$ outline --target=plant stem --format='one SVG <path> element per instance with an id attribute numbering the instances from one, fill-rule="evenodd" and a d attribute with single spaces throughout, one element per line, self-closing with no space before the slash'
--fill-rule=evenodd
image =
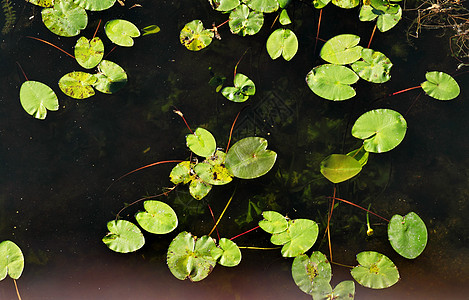
<path id="1" fill-rule="evenodd" d="M 328 240 L 330 256 L 330 260 L 331 262 L 333 261 L 332 254 L 332 250 L 330 236 L 330 221 L 334 207 L 335 203 L 336 187 L 334 184 L 334 189 L 333 194 L 331 207 L 330 212 L 328 218 L 326 230 L 328 236 Z"/>
<path id="2" fill-rule="evenodd" d="M 57 46 L 49 42 L 42 39 L 30 36 L 25 36 L 28 38 L 34 39 L 40 41 L 53 47 L 61 51 L 70 57 L 74 59 L 75 59 L 75 57 L 69 53 Z"/>
<path id="3" fill-rule="evenodd" d="M 372 32 L 369 42 L 367 46 L 367 48 L 370 48 L 371 43 L 375 33 L 377 26 L 376 22 Z"/>
<path id="4" fill-rule="evenodd" d="M 26 75 L 23 69 L 17 60 L 16 63 L 20 69 L 22 73 L 26 80 L 26 81 L 30 81 L 29 80 Z"/>
<path id="5" fill-rule="evenodd" d="M 353 266 L 348 266 L 350 265 L 341 264 L 336 262 L 332 262 L 331 260 L 331 263 L 336 265 L 349 268 L 353 269 L 355 267 Z"/>
<path id="6" fill-rule="evenodd" d="M 232 136 L 232 135 L 234 128 L 234 127 L 239 116 L 244 109 L 250 105 L 247 105 L 243 107 L 238 113 L 234 120 L 230 130 L 229 140 L 228 141 L 225 153 L 227 153 L 229 148 Z"/>
<path id="7" fill-rule="evenodd" d="M 107 56 L 113 52 L 117 47 L 117 45 L 113 47 L 103 58 L 103 59 L 107 58 Z"/>
<path id="8" fill-rule="evenodd" d="M 340 198 L 334 197 L 329 197 L 327 198 L 332 198 L 339 201 L 343 202 L 356 207 L 368 212 L 388 222 L 389 222 L 389 220 L 371 211 L 356 204 L 346 200 Z"/>
<path id="9" fill-rule="evenodd" d="M 235 191 L 234 189 L 233 193 L 225 206 L 225 207 L 218 219 L 215 223 L 214 227 L 212 229 L 208 235 L 210 236 L 213 233 L 214 229 L 217 229 L 217 235 L 218 233 L 218 231 L 217 226 L 221 219 L 228 207 L 234 196 L 236 189 L 235 187 Z M 220 239 L 219 235 L 218 234 L 219 239 Z M 213 217 L 213 212 L 212 215 Z M 210 209 L 210 206 L 209 207 Z"/>
<path id="10" fill-rule="evenodd" d="M 176 108 L 177 109 L 173 110 L 173 112 L 180 116 L 183 120 L 184 121 L 186 126 L 189 130 L 192 133 L 190 134 L 194 134 L 194 133 L 189 126 L 181 111 Z"/>
<path id="11" fill-rule="evenodd" d="M 242 249 L 259 250 L 274 250 L 282 248 L 280 247 L 274 247 L 268 248 L 258 247 L 242 246 L 238 246 L 238 248 Z"/>
<path id="12" fill-rule="evenodd" d="M 259 226 L 257 226 L 249 230 L 235 236 L 229 239 L 232 240 L 241 236 L 257 229 L 261 227 Z"/>
<path id="13" fill-rule="evenodd" d="M 21 295 L 20 297 L 19 291 L 16 280 L 14 279 L 13 279 L 17 295 L 18 299 L 21 300 Z"/>
<path id="14" fill-rule="evenodd" d="M 215 224 L 212 230 L 209 234 L 210 235 L 213 231 L 215 228 L 217 232 L 218 240 L 220 240 L 220 237 L 217 226 L 217 221 L 216 223 L 215 218 L 212 210 L 209 204 L 207 203 L 209 210 L 211 214 L 213 220 Z"/>
<path id="15" fill-rule="evenodd" d="M 116 220 L 118 220 L 118 218 L 121 212 L 127 208 L 137 203 L 142 201 L 156 198 L 165 195 L 163 196 L 167 196 L 170 192 L 176 188 L 176 186 L 174 186 L 167 191 L 157 195 L 143 197 L 122 208 L 116 215 L 115 221 Z"/>
<path id="16" fill-rule="evenodd" d="M 100 19 L 97 27 L 92 38 L 93 39 L 94 39 L 96 35 L 101 23 L 101 19 Z"/>
<path id="17" fill-rule="evenodd" d="M 228 19 L 219 25 L 215 26 L 217 28 L 218 28 L 224 25 L 230 21 L 230 19 Z"/>
<path id="18" fill-rule="evenodd" d="M 243 58 L 247 52 L 250 48 L 246 49 L 245 51 L 236 64 L 234 70 L 234 77 L 236 77 L 237 72 L 237 68 Z"/>
<path id="19" fill-rule="evenodd" d="M 321 22 L 322 16 L 322 9 L 320 9 L 320 13 L 319 16 L 317 32 L 316 37 L 314 49 L 314 54 L 316 53 L 317 43 L 317 42 L 319 38 L 319 34 Z"/>
<path id="20" fill-rule="evenodd" d="M 405 92 L 415 89 L 420 88 L 422 87 L 419 85 L 417 86 L 416 86 L 402 90 L 393 93 L 388 95 L 388 96 L 392 96 Z"/>

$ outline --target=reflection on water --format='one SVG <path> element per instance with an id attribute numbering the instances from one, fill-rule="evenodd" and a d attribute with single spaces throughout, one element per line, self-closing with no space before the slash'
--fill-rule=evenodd
<path id="1" fill-rule="evenodd" d="M 374 102 L 379 96 L 421 83 L 427 70 L 439 70 L 453 74 L 458 64 L 447 54 L 446 39 L 427 35 L 415 41 L 416 49 L 407 45 L 400 32 L 405 29 L 405 21 L 389 33 L 376 35 L 372 47 L 388 55 L 394 64 L 391 82 L 381 85 L 357 84 L 357 99 L 336 103 L 317 98 L 305 84 L 304 77 L 312 67 L 321 63 L 313 53 L 317 11 L 300 4 L 294 6 L 294 29 L 300 39 L 300 51 L 291 62 L 271 61 L 263 44 L 269 33 L 266 26 L 255 39 L 232 36 L 226 28 L 221 28 L 222 39 L 200 53 L 188 52 L 178 41 L 179 31 L 187 21 L 199 18 L 206 24 L 223 22 L 226 16 L 213 12 L 206 1 L 196 1 L 141 1 L 142 8 L 115 7 L 103 13 L 90 13 L 91 22 L 83 35 L 92 36 L 99 19 L 124 18 L 134 22 L 140 28 L 153 24 L 161 26 L 161 33 L 137 39 L 135 47 L 118 49 L 107 57 L 124 67 L 130 77 L 127 86 L 116 95 L 98 95 L 83 101 L 72 100 L 60 93 L 56 83 L 62 75 L 79 68 L 75 62 L 54 49 L 24 37 L 29 35 L 43 38 L 71 51 L 76 38 L 57 38 L 46 30 L 40 21 L 40 11 L 28 4 L 16 3 L 19 19 L 15 31 L 3 37 L 0 52 L 1 71 L 0 118 L 0 240 L 11 239 L 20 246 L 26 256 L 26 268 L 18 283 L 24 299 L 219 299 L 309 299 L 295 286 L 290 273 L 291 260 L 282 258 L 278 251 L 244 251 L 241 265 L 234 268 L 217 267 L 207 279 L 195 284 L 174 279 L 165 264 L 165 250 L 176 233 L 161 237 L 147 236 L 147 245 L 135 254 L 119 255 L 108 250 L 100 241 L 106 232 L 106 225 L 124 205 L 146 195 L 157 194 L 170 185 L 168 178 L 172 165 L 164 165 L 134 174 L 116 183 L 105 193 L 112 180 L 137 167 L 159 160 L 188 158 L 183 137 L 188 133 L 181 119 L 170 111 L 173 105 L 182 110 L 192 128 L 202 126 L 213 132 L 220 148 L 226 145 L 232 121 L 243 105 L 228 102 L 209 85 L 209 67 L 231 80 L 234 66 L 248 48 L 237 70 L 255 81 L 257 91 L 237 123 L 234 139 L 256 134 L 268 138 L 269 148 L 279 152 L 278 164 L 268 175 L 257 180 L 239 182 L 236 196 L 219 228 L 223 236 L 230 237 L 255 226 L 259 218 L 253 211 L 251 223 L 246 214 L 250 201 L 262 209 L 276 209 L 292 218 L 311 218 L 324 225 L 328 204 L 324 196 L 331 196 L 332 188 L 318 172 L 318 163 L 330 153 L 342 153 L 360 146 L 350 133 L 350 126 L 360 114 L 374 108 L 392 108 L 405 114 L 409 129 L 403 143 L 390 153 L 373 155 L 359 178 L 339 186 L 340 197 L 371 207 L 386 217 L 415 210 L 429 226 L 428 247 L 418 259 L 410 261 L 396 255 L 387 242 L 385 226 L 372 218 L 375 236 L 367 239 L 365 233 L 365 215 L 355 209 L 341 205 L 334 212 L 332 223 L 334 260 L 349 265 L 356 264 L 355 255 L 362 250 L 378 250 L 389 256 L 399 268 L 402 281 L 390 289 L 375 291 L 357 286 L 357 299 L 460 299 L 469 291 L 464 282 L 469 276 L 468 230 L 465 219 L 469 211 L 467 110 L 467 74 L 456 77 L 462 88 L 460 98 L 446 103 L 423 96 L 409 108 L 418 93 L 408 93 Z M 61 107 L 42 121 L 31 119 L 20 106 L 18 96 L 19 87 L 24 79 L 14 62 L 20 62 L 29 79 L 43 81 L 58 93 Z M 181 187 L 164 201 L 174 204 L 182 222 L 178 230 L 188 230 L 197 235 L 207 234 L 213 224 L 205 202 L 187 202 L 187 187 Z M 331 7 L 325 11 L 321 36 L 328 38 L 341 32 L 357 33 L 366 41 L 371 31 L 370 25 L 353 21 L 358 11 L 344 11 Z M 221 212 L 234 185 L 215 188 L 207 199 L 217 215 Z M 259 232 L 239 238 L 238 244 L 248 246 L 269 246 L 268 236 Z M 10 278 L 0 282 L 0 299 L 15 299 L 14 286 Z M 334 284 L 351 278 L 346 268 L 333 266 Z M 130 221 L 141 207 L 137 205 L 124 213 Z M 327 254 L 327 242 L 321 239 L 315 247 Z M 271 24 L 276 16 L 267 16 L 265 24 Z M 337 16 L 343 16 L 344 22 L 333 22 Z"/>

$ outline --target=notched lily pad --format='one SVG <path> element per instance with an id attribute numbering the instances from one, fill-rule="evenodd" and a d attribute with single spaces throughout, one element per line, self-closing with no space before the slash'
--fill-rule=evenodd
<path id="1" fill-rule="evenodd" d="M 237 34 L 243 36 L 249 35 L 253 35 L 259 32 L 262 27 L 264 22 L 264 18 L 263 13 L 258 12 L 250 10 L 246 5 L 240 5 L 234 10 L 230 13 L 229 27 L 232 33 Z"/>
<path id="2" fill-rule="evenodd" d="M 324 280 L 327 282 L 331 281 L 332 273 L 331 266 L 324 254 L 318 251 L 314 251 L 310 257 L 304 254 L 297 256 L 294 260 L 292 264 L 292 276 L 297 286 L 304 292 L 308 294 L 312 294 L 313 288 L 318 280 Z"/>
<path id="3" fill-rule="evenodd" d="M 184 26 L 180 33 L 180 40 L 181 44 L 185 46 L 188 49 L 192 51 L 198 51 L 208 46 L 211 42 L 214 36 L 214 32 L 210 30 L 204 28 L 202 21 L 198 20 L 193 20 Z"/>
<path id="4" fill-rule="evenodd" d="M 72 72 L 65 75 L 59 80 L 59 87 L 62 91 L 62 92 L 71 97 L 77 99 L 84 99 L 93 96 L 95 92 L 92 86 L 96 83 L 97 79 L 95 75 L 83 72 L 77 71 L 76 72 Z"/>
<path id="5" fill-rule="evenodd" d="M 288 222 L 286 218 L 279 213 L 274 211 L 265 211 L 261 214 L 264 218 L 263 220 L 259 221 L 259 224 L 260 228 L 267 232 L 272 234 L 279 233 L 285 231 L 288 227 Z"/>
<path id="6" fill-rule="evenodd" d="M 140 36 L 140 32 L 138 28 L 132 23 L 126 20 L 117 19 L 109 21 L 105 24 L 105 32 L 108 37 L 114 44 L 125 47 L 130 47 L 134 45 L 134 41 L 133 39 Z"/>
<path id="7" fill-rule="evenodd" d="M 177 215 L 173 209 L 167 204 L 165 202 L 149 200 L 144 202 L 144 207 L 146 211 L 137 213 L 135 217 L 140 226 L 147 231 L 151 233 L 158 234 L 164 234 L 168 233 L 172 231 L 177 227 L 178 223 Z"/>
<path id="8" fill-rule="evenodd" d="M 210 157 L 215 152 L 216 148 L 216 143 L 215 139 L 211 133 L 207 130 L 199 127 L 195 131 L 194 133 L 186 136 L 186 143 L 190 150 L 199 156 L 206 157 Z"/>
<path id="9" fill-rule="evenodd" d="M 321 174 L 329 180 L 334 183 L 339 183 L 347 180 L 355 176 L 362 170 L 362 166 L 358 160 L 348 155 L 338 154 L 332 154 L 323 160 L 320 165 L 320 170 Z"/>
<path id="10" fill-rule="evenodd" d="M 24 258 L 23 254 L 21 250 L 14 242 L 7 240 L 0 242 L 0 281 L 4 279 L 8 275 L 13 279 L 19 279 L 23 271 L 24 267 Z"/>
<path id="11" fill-rule="evenodd" d="M 357 260 L 359 265 L 353 268 L 351 272 L 352 277 L 360 284 L 366 287 L 376 289 L 380 289 L 389 287 L 397 283 L 400 278 L 398 270 L 394 263 L 386 256 L 377 252 L 371 251 L 367 251 L 357 254 Z"/>
<path id="12" fill-rule="evenodd" d="M 101 61 L 104 55 L 104 45 L 102 41 L 98 36 L 89 41 L 86 37 L 80 37 L 77 42 L 75 46 L 74 54 L 77 61 L 81 66 L 87 69 L 91 69 L 97 66 Z"/>
<path id="13" fill-rule="evenodd" d="M 200 200 L 206 196 L 210 191 L 212 187 L 212 185 L 204 181 L 201 178 L 197 177 L 190 182 L 189 189 L 190 194 L 197 200 Z"/>
<path id="14" fill-rule="evenodd" d="M 271 240 L 272 243 L 278 245 L 284 245 L 281 250 L 282 256 L 287 257 L 295 257 L 308 251 L 314 244 L 317 238 L 319 231 L 318 224 L 312 220 L 304 219 L 297 219 L 288 221 L 288 229 L 285 231 L 277 234 L 273 234 Z"/>
<path id="15" fill-rule="evenodd" d="M 71 1 L 61 0 L 55 0 L 53 8 L 46 8 L 41 11 L 42 16 L 42 20 L 46 27 L 52 32 L 60 36 L 69 37 L 78 35 L 80 31 L 86 28 L 88 19 L 85 9 L 75 4 Z"/>
<path id="16" fill-rule="evenodd" d="M 234 242 L 230 240 L 225 238 L 221 238 L 219 242 L 219 252 L 213 251 L 218 258 L 218 263 L 226 267 L 232 267 L 237 266 L 240 262 L 242 257 L 241 252 L 239 248 Z"/>
<path id="17" fill-rule="evenodd" d="M 427 80 L 421 84 L 422 89 L 426 92 L 426 94 L 438 100 L 451 100 L 457 97 L 460 92 L 460 88 L 457 82 L 449 75 L 442 72 L 435 71 L 431 72 L 427 72 L 425 76 Z"/>
<path id="18" fill-rule="evenodd" d="M 306 81 L 311 90 L 317 95 L 328 100 L 339 101 L 350 99 L 356 95 L 355 89 L 350 86 L 358 81 L 359 78 L 357 74 L 345 66 L 330 64 L 324 64 L 326 65 L 321 65 L 314 68 L 307 74 Z"/>
<path id="19" fill-rule="evenodd" d="M 94 88 L 99 91 L 103 93 L 111 94 L 116 92 L 122 88 L 127 82 L 127 75 L 123 68 L 117 64 L 113 62 L 106 60 L 102 60 L 98 66 L 98 74 L 95 75 L 97 79 L 96 83 L 94 84 Z"/>
<path id="20" fill-rule="evenodd" d="M 234 87 L 225 87 L 221 92 L 224 97 L 231 101 L 236 102 L 243 102 L 247 100 L 251 96 L 255 94 L 255 86 L 254 82 L 245 75 L 240 73 L 236 73 L 234 80 Z"/>
<path id="21" fill-rule="evenodd" d="M 38 119 L 45 119 L 47 114 L 47 110 L 54 111 L 58 110 L 59 106 L 58 99 L 54 91 L 48 86 L 40 82 L 34 81 L 26 81 L 21 85 L 20 92 L 20 101 L 22 106 L 27 113 Z"/>
<path id="22" fill-rule="evenodd" d="M 192 165 L 190 161 L 184 161 L 179 163 L 171 170 L 170 175 L 170 179 L 172 183 L 177 184 L 185 184 L 190 182 L 195 177 L 191 172 Z"/>
<path id="23" fill-rule="evenodd" d="M 298 48 L 298 40 L 294 32 L 289 29 L 280 28 L 271 33 L 267 41 L 266 45 L 267 51 L 271 58 L 275 60 L 281 55 L 286 61 L 290 61 L 294 57 L 297 52 Z"/>
<path id="24" fill-rule="evenodd" d="M 388 237 L 391 245 L 398 254 L 408 259 L 413 259 L 417 257 L 422 253 L 426 246 L 428 237 L 427 229 L 424 222 L 422 220 L 415 212 L 411 212 L 404 216 L 396 215 L 392 217 L 388 225 Z"/>
<path id="25" fill-rule="evenodd" d="M 111 250 L 122 253 L 126 253 L 133 252 L 139 249 L 144 245 L 145 241 L 144 237 L 142 233 L 138 227 L 134 224 L 128 221 L 124 220 L 114 220 L 107 223 L 107 227 L 109 232 L 102 240 Z"/>
<path id="26" fill-rule="evenodd" d="M 351 66 L 354 71 L 363 79 L 375 83 L 383 83 L 391 79 L 390 72 L 391 68 L 393 64 L 391 62 L 383 53 L 369 49 L 363 49 L 361 55 L 363 60 L 358 61 L 354 62 Z"/>
<path id="27" fill-rule="evenodd" d="M 334 37 L 330 39 L 325 43 L 320 52 L 321 58 L 330 63 L 339 65 L 350 64 L 360 59 L 363 47 L 359 46 L 358 44 L 360 41 L 360 37 L 352 34 L 342 34 Z"/>

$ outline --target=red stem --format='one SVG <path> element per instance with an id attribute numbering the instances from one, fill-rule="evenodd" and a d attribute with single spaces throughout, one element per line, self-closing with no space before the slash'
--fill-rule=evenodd
<path id="1" fill-rule="evenodd" d="M 371 35 L 369 42 L 367 46 L 367 48 L 370 48 L 371 43 L 375 33 L 377 26 L 377 24 L 375 24 L 374 28 Z"/>
<path id="2" fill-rule="evenodd" d="M 70 57 L 74 59 L 75 59 L 75 57 L 59 47 L 47 41 L 43 40 L 39 38 L 28 36 L 25 37 L 33 39 L 40 41 L 49 45 L 61 51 Z"/>
<path id="3" fill-rule="evenodd" d="M 106 54 L 103 59 L 104 59 L 110 54 L 117 48 L 117 45 L 113 47 L 109 52 L 109 53 Z"/>
<path id="4" fill-rule="evenodd" d="M 231 126 L 229 138 L 226 149 L 226 153 L 227 153 L 229 148 L 232 136 L 232 135 L 234 128 L 235 125 L 238 118 L 241 113 L 247 106 L 247 105 L 241 109 L 238 113 L 236 117 L 233 122 L 232 126 Z"/>
<path id="5" fill-rule="evenodd" d="M 222 26 L 230 21 L 230 19 L 227 19 L 227 20 L 220 24 L 221 25 L 216 26 L 216 28 L 218 28 Z"/>
<path id="6" fill-rule="evenodd" d="M 97 27 L 92 38 L 93 39 L 94 39 L 96 35 L 101 23 L 101 19 L 100 19 Z"/>
<path id="7" fill-rule="evenodd" d="M 409 88 L 396 92 L 393 93 L 388 95 L 388 96 L 392 96 L 405 92 L 409 91 L 414 89 L 421 88 L 420 84 L 419 86 L 416 86 Z"/>
<path id="8" fill-rule="evenodd" d="M 231 240 L 235 239 L 241 236 L 257 229 L 261 227 L 260 226 L 256 226 L 256 227 L 242 233 L 235 236 L 229 239 Z"/>
<path id="9" fill-rule="evenodd" d="M 17 60 L 16 63 L 20 69 L 22 73 L 26 80 L 26 81 L 30 81 L 29 80 L 26 75 L 23 69 Z"/>
<path id="10" fill-rule="evenodd" d="M 216 226 L 216 221 L 212 210 L 209 204 L 207 204 L 212 217 L 215 225 L 215 228 L 217 232 L 218 240 L 220 240 L 220 237 L 218 229 Z"/>
<path id="11" fill-rule="evenodd" d="M 190 134 L 194 134 L 194 133 L 189 126 L 186 120 L 181 111 L 176 108 L 177 109 L 173 110 L 173 112 L 180 116 L 183 120 L 184 121 L 186 126 L 189 130 L 192 133 Z"/>
<path id="12" fill-rule="evenodd" d="M 317 43 L 317 42 L 319 38 L 319 33 L 320 27 L 322 16 L 322 9 L 320 9 L 319 19 L 318 21 L 318 25 L 316 37 L 314 49 L 314 53 L 316 53 Z"/>
<path id="13" fill-rule="evenodd" d="M 374 215 L 388 222 L 389 222 L 389 220 L 371 211 L 356 204 L 346 200 L 335 197 L 328 197 L 336 200 L 341 201 L 348 204 L 356 207 L 368 212 L 369 213 Z"/>

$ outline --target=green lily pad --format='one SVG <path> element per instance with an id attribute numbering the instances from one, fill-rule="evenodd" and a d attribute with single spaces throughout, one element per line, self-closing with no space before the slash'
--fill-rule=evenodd
<path id="1" fill-rule="evenodd" d="M 174 230 L 178 225 L 178 221 L 177 216 L 174 210 L 167 204 L 165 202 L 149 200 L 144 202 L 144 207 L 146 211 L 137 213 L 135 217 L 140 226 L 147 231 L 151 233 L 158 234 L 165 234 L 170 232 Z"/>
<path id="2" fill-rule="evenodd" d="M 354 150 L 348 153 L 347 152 L 347 156 L 353 157 L 355 159 L 359 162 L 362 167 L 368 162 L 369 154 L 370 153 L 363 148 L 365 147 L 361 147 L 361 148 Z"/>
<path id="3" fill-rule="evenodd" d="M 371 251 L 367 251 L 357 254 L 357 260 L 359 265 L 353 268 L 351 272 L 352 277 L 360 284 L 366 287 L 374 289 L 380 289 L 389 287 L 397 283 L 400 277 L 398 270 L 394 263 L 386 256 L 377 252 Z"/>
<path id="4" fill-rule="evenodd" d="M 23 254 L 21 250 L 13 241 L 6 240 L 0 243 L 0 281 L 4 279 L 8 275 L 13 279 L 19 279 L 23 271 L 24 267 L 24 258 Z"/>
<path id="5" fill-rule="evenodd" d="M 313 290 L 311 294 L 314 300 L 332 300 L 330 299 L 339 300 L 353 300 L 355 293 L 355 285 L 353 281 L 343 281 L 338 284 L 333 290 L 331 286 L 327 280 L 321 279 L 317 280 L 313 286 Z"/>
<path id="6" fill-rule="evenodd" d="M 422 253 L 426 246 L 428 237 L 427 229 L 424 222 L 422 220 L 415 212 L 411 212 L 404 216 L 396 215 L 392 217 L 388 225 L 388 237 L 391 245 L 398 254 L 408 259 L 413 259 L 417 257 Z"/>
<path id="7" fill-rule="evenodd" d="M 212 187 L 212 185 L 204 181 L 200 178 L 194 178 L 190 183 L 189 187 L 189 191 L 193 198 L 197 199 L 195 200 L 200 200 L 206 196 L 210 191 Z"/>
<path id="8" fill-rule="evenodd" d="M 355 7 L 359 5 L 360 1 L 358 0 L 332 0 L 332 3 L 337 6 L 341 8 L 348 9 L 354 8 Z"/>
<path id="9" fill-rule="evenodd" d="M 321 9 L 331 2 L 331 0 L 313 0 L 313 4 L 316 9 Z"/>
<path id="10" fill-rule="evenodd" d="M 42 20 L 46 27 L 52 32 L 57 35 L 67 37 L 75 36 L 79 34 L 81 30 L 85 29 L 87 25 L 88 19 L 85 9 L 75 4 L 71 1 L 61 0 L 55 0 L 53 8 L 46 8 L 42 10 Z"/>
<path id="11" fill-rule="evenodd" d="M 320 165 L 320 170 L 321 174 L 329 180 L 334 183 L 339 183 L 347 180 L 357 175 L 361 170 L 362 166 L 358 160 L 348 155 L 338 154 L 332 154 L 323 160 Z"/>
<path id="12" fill-rule="evenodd" d="M 298 255 L 294 260 L 292 264 L 292 276 L 297 286 L 304 292 L 308 294 L 312 294 L 313 288 L 318 280 L 323 280 L 327 282 L 327 283 L 331 280 L 332 274 L 331 266 L 325 255 L 318 251 L 314 251 L 309 258 L 306 254 Z"/>
<path id="13" fill-rule="evenodd" d="M 89 41 L 86 37 L 80 37 L 77 42 L 75 46 L 74 54 L 77 61 L 82 67 L 87 69 L 91 69 L 97 66 L 101 61 L 104 55 L 104 45 L 102 41 L 98 36 Z"/>
<path id="14" fill-rule="evenodd" d="M 198 51 L 208 46 L 211 42 L 214 36 L 214 32 L 210 30 L 205 29 L 201 20 L 193 20 L 184 26 L 180 33 L 180 40 L 181 44 L 185 46 L 188 49 L 192 51 Z"/>
<path id="15" fill-rule="evenodd" d="M 280 9 L 281 8 L 284 8 L 288 6 L 291 2 L 293 0 L 277 0 L 279 4 Z"/>
<path id="16" fill-rule="evenodd" d="M 264 218 L 263 220 L 259 221 L 258 226 L 259 224 L 260 228 L 269 233 L 273 234 L 283 232 L 288 228 L 288 222 L 286 218 L 279 213 L 274 211 L 265 211 L 261 214 Z"/>
<path id="17" fill-rule="evenodd" d="M 286 61 L 290 61 L 294 57 L 297 52 L 298 48 L 298 40 L 294 32 L 289 29 L 280 28 L 274 31 L 269 37 L 266 44 L 267 51 L 271 58 L 275 60 L 281 55 Z"/>
<path id="18" fill-rule="evenodd" d="M 26 81 L 21 85 L 20 92 L 20 101 L 22 106 L 27 113 L 33 116 L 38 119 L 45 119 L 47 114 L 47 110 L 53 111 L 57 111 L 59 107 L 58 99 L 54 91 L 48 86 L 40 82 L 34 81 Z"/>
<path id="19" fill-rule="evenodd" d="M 270 13 L 275 11 L 279 9 L 279 4 L 277 0 L 243 0 L 244 3 L 250 8 L 255 11 L 256 11 L 264 13 Z"/>
<path id="20" fill-rule="evenodd" d="M 380 153 L 390 151 L 401 143 L 405 135 L 407 127 L 406 121 L 401 114 L 393 110 L 387 109 L 376 109 L 365 113 L 358 118 L 352 128 L 352 135 L 357 138 L 364 140 L 364 149 L 369 152 Z"/>
<path id="21" fill-rule="evenodd" d="M 38 6 L 47 8 L 48 7 L 52 7 L 54 4 L 54 0 L 29 0 L 28 2 L 30 3 Z"/>
<path id="22" fill-rule="evenodd" d="M 142 30 L 142 36 L 153 34 L 160 32 L 160 27 L 156 25 L 151 25 L 144 27 Z"/>
<path id="23" fill-rule="evenodd" d="M 281 250 L 282 256 L 285 257 L 295 257 L 306 252 L 313 246 L 317 238 L 319 231 L 318 224 L 312 220 L 304 219 L 295 219 L 288 222 L 289 225 L 286 231 L 277 234 L 273 234 L 271 238 L 271 242 L 276 245 L 284 245 Z"/>
<path id="24" fill-rule="evenodd" d="M 445 73 L 436 71 L 428 72 L 425 74 L 427 80 L 421 84 L 422 89 L 424 90 L 426 94 L 438 100 L 450 100 L 456 98 L 460 92 L 460 88 L 457 82 L 449 75 Z"/>
<path id="25" fill-rule="evenodd" d="M 236 102 L 243 102 L 247 100 L 251 96 L 255 94 L 255 85 L 253 81 L 243 74 L 237 73 L 234 79 L 234 87 L 225 87 L 221 92 L 224 97 L 231 101 Z"/>
<path id="26" fill-rule="evenodd" d="M 105 10 L 111 7 L 115 4 L 116 0 L 73 0 L 74 2 L 82 7 L 87 10 L 94 11 L 100 11 Z"/>
<path id="27" fill-rule="evenodd" d="M 387 81 L 391 79 L 390 72 L 392 65 L 391 61 L 383 53 L 369 49 L 363 48 L 361 56 L 363 60 L 358 61 L 354 62 L 351 66 L 354 71 L 363 79 L 375 83 L 382 83 Z"/>
<path id="28" fill-rule="evenodd" d="M 311 90 L 317 95 L 328 100 L 339 101 L 350 99 L 356 95 L 355 89 L 350 86 L 358 81 L 359 77 L 357 74 L 348 68 L 343 66 L 331 64 L 324 64 L 326 65 L 321 65 L 314 68 L 307 74 L 306 81 Z"/>
<path id="29" fill-rule="evenodd" d="M 236 8 L 240 5 L 240 1 L 238 0 L 209 0 L 210 3 L 214 9 L 218 11 L 227 12 L 232 10 Z"/>
<path id="30" fill-rule="evenodd" d="M 235 177 L 246 179 L 251 179 L 259 177 L 267 173 L 273 166 L 276 160 L 277 154 L 271 150 L 267 150 L 267 140 L 259 137 L 247 137 L 235 143 L 228 151 L 225 161 L 225 165 Z"/>
<path id="31" fill-rule="evenodd" d="M 292 23 L 291 19 L 290 18 L 286 9 L 282 9 L 282 10 L 279 17 L 279 21 L 281 25 L 287 25 Z"/>
<path id="32" fill-rule="evenodd" d="M 179 163 L 171 170 L 170 175 L 170 181 L 175 184 L 185 184 L 190 182 L 194 177 L 195 176 L 191 174 L 191 170 L 192 166 L 190 161 L 184 161 Z"/>
<path id="33" fill-rule="evenodd" d="M 330 39 L 325 43 L 320 52 L 321 58 L 330 63 L 339 65 L 350 64 L 360 59 L 363 47 L 359 46 L 358 44 L 360 41 L 360 37 L 352 34 L 342 34 L 334 37 Z"/>
<path id="34" fill-rule="evenodd" d="M 194 153 L 199 156 L 206 157 L 210 157 L 215 152 L 216 148 L 216 143 L 215 139 L 211 133 L 207 130 L 203 128 L 197 128 L 194 133 L 186 136 L 186 143 L 190 150 Z"/>
<path id="35" fill-rule="evenodd" d="M 98 66 L 98 74 L 95 75 L 97 79 L 96 83 L 94 84 L 94 88 L 99 91 L 103 93 L 111 94 L 116 92 L 122 88 L 127 82 L 127 75 L 123 68 L 117 64 L 113 62 L 106 60 L 102 60 Z"/>
<path id="36" fill-rule="evenodd" d="M 228 169 L 224 165 L 220 164 L 212 164 L 208 162 L 203 162 L 195 165 L 193 169 L 197 175 L 204 181 L 210 184 L 215 185 L 223 185 L 228 183 L 232 181 L 232 176 Z"/>
<path id="37" fill-rule="evenodd" d="M 391 4 L 387 1 L 373 0 L 370 5 L 364 5 L 361 7 L 359 17 L 360 21 L 372 21 L 377 19 L 377 28 L 382 32 L 388 31 L 395 26 L 399 22 L 402 17 L 402 10 L 400 6 L 396 4 Z"/>
<path id="38" fill-rule="evenodd" d="M 208 236 L 203 236 L 198 239 L 187 232 L 180 232 L 173 240 L 169 246 L 167 254 L 167 264 L 172 274 L 178 279 L 182 280 L 189 279 L 194 282 L 202 280 L 208 276 L 216 265 L 216 260 L 212 256 L 212 251 L 217 248 L 214 240 Z"/>
<path id="39" fill-rule="evenodd" d="M 71 97 L 77 99 L 84 99 L 93 96 L 95 92 L 92 86 L 96 83 L 97 79 L 95 75 L 83 72 L 77 71 L 75 72 L 71 72 L 63 76 L 59 81 L 59 87 L 62 91 L 62 92 Z"/>
<path id="40" fill-rule="evenodd" d="M 126 20 L 117 19 L 109 21 L 105 24 L 105 32 L 108 37 L 114 44 L 125 47 L 130 47 L 134 45 L 134 40 L 132 39 L 140 36 L 140 32 L 138 28 L 132 23 Z"/>
<path id="41" fill-rule="evenodd" d="M 238 246 L 234 242 L 230 240 L 225 238 L 221 238 L 219 242 L 219 248 L 212 252 L 212 256 L 214 256 L 218 259 L 218 263 L 226 267 L 230 267 L 237 266 L 240 262 L 242 257 L 241 252 Z"/>
<path id="42" fill-rule="evenodd" d="M 252 11 L 245 5 L 240 5 L 234 10 L 230 13 L 229 24 L 230 29 L 233 34 L 237 34 L 243 36 L 249 35 L 253 35 L 259 32 L 262 27 L 264 22 L 264 18 L 263 13 Z"/>
<path id="43" fill-rule="evenodd" d="M 359 20 L 362 21 L 372 21 L 376 19 L 379 15 L 379 11 L 378 11 L 370 5 L 368 5 L 364 4 L 360 9 L 359 16 Z"/>
<path id="44" fill-rule="evenodd" d="M 402 16 L 402 10 L 400 6 L 396 4 L 394 5 L 398 7 L 398 11 L 395 13 L 387 13 L 379 15 L 377 21 L 377 27 L 380 31 L 381 32 L 385 32 L 396 26 L 399 21 L 401 20 Z"/>
<path id="45" fill-rule="evenodd" d="M 109 232 L 102 240 L 111 250 L 122 253 L 126 253 L 133 252 L 139 249 L 144 245 L 145 241 L 144 237 L 142 233 L 138 227 L 134 224 L 128 221 L 124 220 L 114 220 L 107 223 L 107 227 Z"/>

